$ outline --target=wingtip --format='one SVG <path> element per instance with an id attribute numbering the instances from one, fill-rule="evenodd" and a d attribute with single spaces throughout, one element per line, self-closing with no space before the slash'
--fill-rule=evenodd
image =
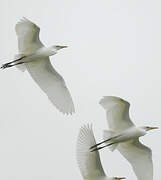
<path id="1" fill-rule="evenodd" d="M 59 111 L 63 113 L 63 114 L 68 116 L 69 115 L 73 115 L 75 113 L 75 109 L 73 108 L 69 111 L 64 111 L 59 109 Z"/>
<path id="2" fill-rule="evenodd" d="M 67 111 L 63 109 L 62 109 L 55 104 L 54 104 L 57 110 L 63 114 L 64 115 L 68 116 L 69 115 L 73 115 L 75 113 L 75 109 L 74 106 L 70 109 L 72 110 Z"/>
<path id="3" fill-rule="evenodd" d="M 100 99 L 99 103 L 105 110 L 106 108 L 106 104 L 109 98 L 109 96 L 104 96 Z"/>
<path id="4" fill-rule="evenodd" d="M 78 146 L 83 143 L 84 144 L 83 147 L 84 147 L 83 152 L 85 152 L 85 151 L 89 153 L 90 153 L 91 150 L 90 147 L 96 144 L 96 143 L 92 127 L 92 123 L 87 123 L 89 124 L 85 124 L 80 127 L 78 138 L 77 142 L 77 146 Z"/>
<path id="5" fill-rule="evenodd" d="M 24 17 L 20 18 L 16 25 L 16 26 L 22 24 L 20 23 L 24 24 L 23 23 L 35 24 L 27 18 L 23 16 Z"/>
<path id="6" fill-rule="evenodd" d="M 24 21 L 32 22 L 29 20 L 29 19 L 23 16 L 22 19 Z"/>
<path id="7" fill-rule="evenodd" d="M 119 97 L 115 96 L 103 96 L 99 102 L 99 103 L 105 110 L 107 108 L 108 104 L 109 103 L 113 101 L 113 102 L 117 102 L 126 104 L 130 105 L 130 103 L 123 99 Z"/>
<path id="8" fill-rule="evenodd" d="M 102 103 L 106 97 L 107 96 L 104 96 L 99 100 L 99 104 L 103 104 Z"/>
<path id="9" fill-rule="evenodd" d="M 104 96 L 100 99 L 99 104 L 106 102 L 104 101 L 115 100 L 124 100 L 119 97 L 115 96 Z"/>

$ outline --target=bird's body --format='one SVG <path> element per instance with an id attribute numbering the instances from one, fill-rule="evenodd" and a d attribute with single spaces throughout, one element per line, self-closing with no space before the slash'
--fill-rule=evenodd
<path id="1" fill-rule="evenodd" d="M 16 57 L 15 67 L 17 63 L 22 63 L 22 64 L 24 63 L 35 62 L 35 63 L 41 59 L 46 58 L 50 56 L 54 55 L 58 52 L 57 51 L 53 46 L 49 47 L 46 47 L 44 46 L 38 49 L 33 52 L 29 53 L 25 53 L 16 55 L 16 56 L 20 57 L 17 59 Z"/>
<path id="2" fill-rule="evenodd" d="M 40 58 L 45 58 L 56 54 L 57 53 L 56 49 L 55 49 L 52 47 L 42 47 L 38 49 L 34 52 L 30 54 L 26 54 L 26 58 L 30 61 L 38 60 Z"/>
<path id="3" fill-rule="evenodd" d="M 63 49 L 61 48 L 65 48 L 68 46 L 55 46 L 45 47 L 41 41 L 40 42 L 39 36 L 40 28 L 29 20 L 25 18 L 24 18 L 19 22 L 18 22 L 15 28 L 18 39 L 18 44 L 19 54 L 15 56 L 15 60 L 5 64 L 3 64 L 1 68 L 3 69 L 15 66 L 22 71 L 23 71 L 27 70 L 38 85 L 46 94 L 50 100 L 62 113 L 67 114 L 71 114 L 75 112 L 74 105 L 70 94 L 67 88 L 63 78 L 56 71 L 53 67 L 50 62 L 49 57 L 56 54 L 58 50 Z"/>
<path id="4" fill-rule="evenodd" d="M 90 147 L 96 144 L 96 143 L 92 128 L 91 126 L 87 125 L 88 126 L 83 126 L 80 130 L 77 141 L 77 160 L 80 170 L 82 177 L 83 175 L 84 180 L 117 180 L 126 179 L 123 177 L 107 177 L 103 169 L 100 159 L 99 152 L 97 151 L 91 153 L 90 151 Z"/>
<path id="5" fill-rule="evenodd" d="M 90 147 L 91 151 L 95 151 L 103 148 L 108 146 L 112 152 L 116 149 L 129 161 L 132 166 L 135 173 L 138 179 L 139 180 L 152 180 L 153 178 L 153 171 L 152 154 L 151 149 L 142 144 L 139 140 L 139 137 L 144 136 L 147 132 L 148 131 L 152 129 L 157 129 L 157 127 L 147 127 L 149 126 L 136 127 L 129 117 L 129 110 L 130 104 L 126 101 L 120 98 L 111 96 L 106 96 L 108 97 L 104 97 L 100 102 L 100 105 L 104 108 L 106 112 L 107 120 L 110 130 L 105 130 L 104 133 L 104 141 L 101 142 L 93 146 Z M 99 146 L 103 144 L 106 144 L 103 146 Z"/>
<path id="6" fill-rule="evenodd" d="M 115 143 L 120 143 L 135 139 L 145 135 L 147 133 L 144 129 L 140 127 L 134 127 L 136 126 L 132 127 L 128 129 L 118 133 L 115 133 L 113 130 L 113 134 L 115 134 L 109 138 L 111 139 L 107 142 L 110 143 L 108 142 Z M 106 131 L 105 132 L 106 134 Z"/>

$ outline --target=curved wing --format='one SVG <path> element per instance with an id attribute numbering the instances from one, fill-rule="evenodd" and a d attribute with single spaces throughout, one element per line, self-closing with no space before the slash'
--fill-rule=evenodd
<path id="1" fill-rule="evenodd" d="M 140 143 L 138 139 L 136 140 L 131 142 L 123 143 L 119 144 L 118 148 L 117 148 L 122 155 L 128 160 L 132 167 L 138 179 L 139 180 L 153 180 L 153 169 L 152 154 L 151 149 L 147 147 L 141 143 Z"/>
<path id="2" fill-rule="evenodd" d="M 21 53 L 29 53 L 27 54 L 31 53 L 36 50 L 43 46 L 39 38 L 39 34 L 40 28 L 38 26 L 27 19 L 25 18 L 24 17 L 21 21 L 16 24 L 15 28 L 18 39 L 18 44 L 19 52 Z"/>
<path id="3" fill-rule="evenodd" d="M 82 175 L 84 179 L 94 178 L 100 176 L 105 176 L 100 159 L 99 153 L 98 151 L 92 152 L 90 152 L 90 147 L 96 144 L 96 142 L 94 136 L 93 131 L 91 126 L 88 125 L 86 126 L 81 127 L 78 137 L 77 142 L 76 152 L 77 154 L 77 161 Z"/>
<path id="4" fill-rule="evenodd" d="M 35 60 L 34 62 L 26 63 L 25 65 L 28 71 L 34 80 L 39 86 L 46 94 L 50 100 L 62 113 L 67 114 L 71 114 L 75 112 L 74 107 L 74 105 L 70 94 L 63 79 L 55 70 L 52 66 L 49 60 L 49 58 L 45 58 L 47 59 Z"/>
<path id="5" fill-rule="evenodd" d="M 110 96 L 106 96 L 102 99 L 99 101 L 100 105 L 105 109 L 106 113 L 106 115 L 108 123 L 110 129 L 116 132 L 122 131 L 130 127 L 134 126 L 133 122 L 130 119 L 129 114 L 129 110 L 130 104 L 126 101 L 118 97 Z"/>

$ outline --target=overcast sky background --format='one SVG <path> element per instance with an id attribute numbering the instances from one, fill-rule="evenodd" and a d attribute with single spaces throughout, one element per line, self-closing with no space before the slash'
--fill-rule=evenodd
<path id="1" fill-rule="evenodd" d="M 24 16 L 34 22 L 41 28 L 40 37 L 43 43 L 48 46 L 53 44 L 66 45 L 70 47 L 62 50 L 55 56 L 51 58 L 52 63 L 58 72 L 63 76 L 72 95 L 75 105 L 76 113 L 72 116 L 64 116 L 58 111 L 52 105 L 44 94 L 33 81 L 28 73 L 23 73 L 14 68 L 9 69 L 5 71 L 0 71 L 0 80 L 1 84 L 0 101 L 0 179 L 7 180 L 82 180 L 76 161 L 75 153 L 77 136 L 80 126 L 87 123 L 93 123 L 93 128 L 98 141 L 102 139 L 102 130 L 108 128 L 104 111 L 98 103 L 101 97 L 105 95 L 114 95 L 122 97 L 131 103 L 130 114 L 132 119 L 136 125 L 140 126 L 144 125 L 161 126 L 161 12 L 160 10 L 161 4 L 160 0 L 47 0 L 43 1 L 23 0 L 1 0 L 0 13 L 1 28 L 0 26 L 1 38 L 0 45 L 1 51 L 0 56 L 1 64 L 11 60 L 17 52 L 17 40 L 14 27 L 18 20 Z M 128 162 L 116 151 L 112 153 L 105 149 L 101 151 L 101 158 L 104 168 L 109 176 L 126 176 L 128 180 L 137 180 Z M 141 138 L 144 143 L 153 149 L 154 171 L 154 180 L 160 180 L 161 172 L 161 134 L 160 130 L 150 131 L 147 136 Z"/>

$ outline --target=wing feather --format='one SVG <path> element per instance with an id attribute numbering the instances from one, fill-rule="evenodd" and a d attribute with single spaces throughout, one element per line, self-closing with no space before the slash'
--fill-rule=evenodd
<path id="1" fill-rule="evenodd" d="M 49 58 L 45 58 L 47 59 L 35 60 L 34 62 L 26 63 L 26 67 L 28 71 L 34 80 L 39 86 L 46 94 L 50 100 L 62 113 L 67 114 L 71 114 L 75 112 L 73 103 L 72 98 L 67 88 L 63 78 L 60 76 L 52 66 L 50 62 Z"/>
<path id="2" fill-rule="evenodd" d="M 88 125 L 86 126 L 81 127 L 78 137 L 77 142 L 77 161 L 82 175 L 84 179 L 88 179 L 95 178 L 99 176 L 104 176 L 105 174 L 103 170 L 102 165 L 100 159 L 99 153 L 98 151 L 92 152 L 90 152 L 90 147 L 96 144 L 96 142 L 94 136 L 93 131 L 91 126 Z"/>
<path id="3" fill-rule="evenodd" d="M 126 101 L 118 97 L 110 96 L 105 96 L 107 97 L 102 97 L 104 98 L 100 100 L 100 105 L 104 108 L 106 112 L 106 116 L 108 124 L 110 129 L 116 132 L 119 132 L 125 130 L 130 127 L 134 126 L 133 122 L 130 119 L 129 114 L 129 110 L 130 104 Z"/>
<path id="4" fill-rule="evenodd" d="M 43 45 L 40 40 L 39 37 L 40 28 L 35 24 L 33 23 L 29 20 L 25 18 L 23 18 L 16 24 L 15 28 L 18 39 L 18 44 L 19 52 L 22 53 L 28 54 L 31 53 L 36 50 L 42 47 L 43 47 Z"/>
<path id="5" fill-rule="evenodd" d="M 139 142 L 138 138 L 137 140 L 131 142 L 121 143 L 117 148 L 122 155 L 128 160 L 132 167 L 138 179 L 139 180 L 153 180 L 153 166 L 152 157 L 152 153 L 151 149 Z"/>

